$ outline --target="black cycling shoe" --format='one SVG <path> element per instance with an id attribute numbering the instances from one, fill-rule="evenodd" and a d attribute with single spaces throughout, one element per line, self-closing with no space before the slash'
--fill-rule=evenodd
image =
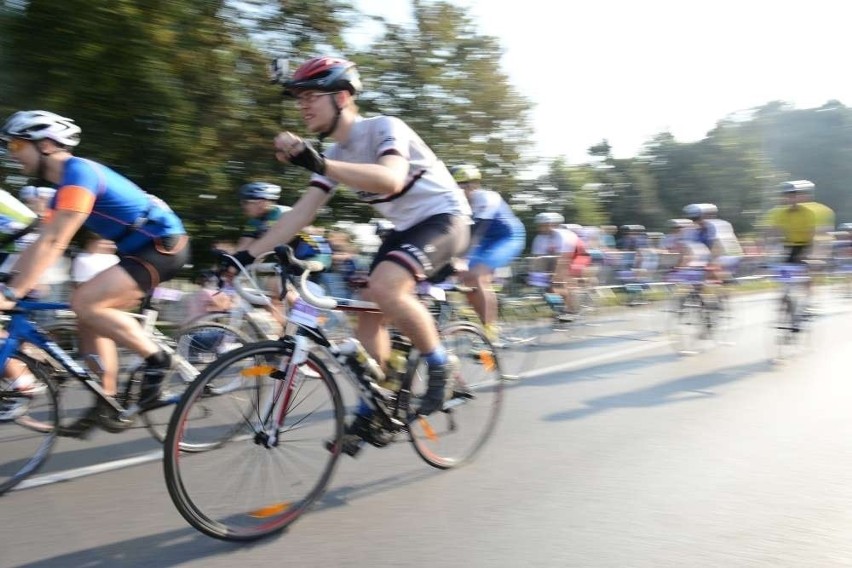
<path id="1" fill-rule="evenodd" d="M 446 385 L 451 373 L 449 364 L 441 365 L 429 366 L 427 390 L 421 399 L 420 405 L 417 409 L 417 414 L 425 416 L 430 414 L 442 408 L 445 400 Z"/>
<path id="2" fill-rule="evenodd" d="M 350 424 L 345 427 L 343 435 L 341 439 L 341 452 L 355 458 L 365 442 L 373 443 L 371 433 L 371 418 L 368 416 L 363 416 L 357 415 Z M 335 443 L 332 439 L 325 442 L 325 447 L 328 451 L 333 452 L 335 448 Z"/>
<path id="3" fill-rule="evenodd" d="M 138 404 L 141 409 L 146 409 L 155 406 L 158 402 L 164 379 L 171 366 L 167 365 L 162 367 L 155 367 L 147 366 L 144 370 L 141 384 Z"/>

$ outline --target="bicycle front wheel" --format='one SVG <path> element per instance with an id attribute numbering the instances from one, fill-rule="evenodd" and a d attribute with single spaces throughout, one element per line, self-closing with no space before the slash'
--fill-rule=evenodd
<path id="1" fill-rule="evenodd" d="M 141 414 L 142 420 L 152 437 L 161 443 L 165 440 L 167 428 L 175 405 L 181 398 L 188 385 L 193 382 L 202 370 L 221 355 L 251 342 L 250 338 L 239 330 L 223 324 L 208 322 L 200 322 L 182 329 L 173 340 L 167 337 L 159 338 L 174 349 L 172 365 L 164 380 L 160 396 L 162 404 Z M 189 419 L 202 419 L 213 410 L 204 401 L 194 406 L 195 415 Z M 204 451 L 219 444 L 217 442 L 198 445 L 187 445 L 181 448 L 185 451 Z M 141 365 L 131 372 L 129 380 L 140 379 L 144 368 Z"/>
<path id="2" fill-rule="evenodd" d="M 313 353 L 298 369 L 289 393 L 278 369 L 287 364 L 288 348 L 282 341 L 265 341 L 248 345 L 225 354 L 208 366 L 189 388 L 172 416 L 164 448 L 164 471 L 168 491 L 179 512 L 193 527 L 214 538 L 236 541 L 253 540 L 282 530 L 296 520 L 321 496 L 332 476 L 340 452 L 326 450 L 326 441 L 337 449 L 343 432 L 344 405 L 335 380 L 321 360 Z M 218 450 L 190 455 L 180 452 L 184 445 L 201 445 L 228 439 Z M 198 405 L 210 406 L 212 410 L 201 418 L 194 408 Z"/>
<path id="3" fill-rule="evenodd" d="M 468 323 L 458 322 L 449 324 L 440 331 L 441 339 L 450 357 L 457 359 L 458 368 L 454 370 L 453 394 L 440 410 L 425 417 L 419 415 L 409 425 L 410 439 L 418 455 L 432 466 L 442 469 L 457 467 L 469 462 L 478 452 L 493 433 L 502 403 L 504 381 L 495 351 L 479 327 Z M 427 381 L 426 366 L 422 360 L 412 390 L 415 397 L 425 391 Z"/>
<path id="4" fill-rule="evenodd" d="M 0 444 L 3 448 L 3 458 L 0 464 L 0 496 L 40 469 L 49 455 L 58 430 L 59 404 L 57 390 L 53 382 L 46 374 L 41 364 L 23 353 L 16 353 L 9 358 L 4 376 L 0 381 Z M 13 382 L 19 377 L 28 373 L 33 375 L 35 382 L 24 391 L 12 387 Z"/>

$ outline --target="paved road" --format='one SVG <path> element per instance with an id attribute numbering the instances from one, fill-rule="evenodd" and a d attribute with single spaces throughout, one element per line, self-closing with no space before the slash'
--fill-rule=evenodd
<path id="1" fill-rule="evenodd" d="M 508 389 L 505 411 L 497 433 L 476 462 L 457 471 L 441 472 L 424 465 L 407 445 L 365 450 L 356 460 L 344 460 L 321 504 L 282 535 L 247 546 L 218 542 L 194 532 L 176 512 L 165 491 L 160 463 L 147 455 L 156 456 L 156 446 L 142 431 L 113 435 L 99 433 L 88 443 L 61 440 L 46 469 L 28 487 L 1 498 L 0 518 L 6 543 L 0 550 L 1 567 L 201 566 L 216 567 L 281 565 L 318 566 L 658 567 L 663 566 L 852 566 L 852 443 L 852 382 L 848 377 L 849 327 L 852 305 L 828 300 L 812 334 L 813 348 L 779 368 L 768 363 L 767 304 L 754 297 L 736 304 L 738 318 L 730 346 L 711 346 L 699 355 L 680 358 L 658 334 L 659 312 L 612 314 L 585 337 L 539 352 L 534 372 Z M 52 484 L 38 484 L 68 470 L 142 455 L 141 464 Z"/>

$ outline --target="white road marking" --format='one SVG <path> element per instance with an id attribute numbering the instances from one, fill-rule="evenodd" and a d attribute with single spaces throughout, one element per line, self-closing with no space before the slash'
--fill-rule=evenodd
<path id="1" fill-rule="evenodd" d="M 92 465 L 39 476 L 25 480 L 11 490 L 14 491 L 23 490 L 71 480 L 83 477 L 107 472 L 161 460 L 163 455 L 163 450 L 156 450 L 151 452 L 138 456 L 96 464 Z"/>
<path id="2" fill-rule="evenodd" d="M 615 351 L 611 351 L 597 355 L 571 361 L 538 369 L 524 374 L 521 380 L 537 376 L 563 371 L 573 370 L 606 361 L 612 359 L 620 358 L 624 356 L 668 346 L 669 342 L 665 340 L 651 341 Z"/>

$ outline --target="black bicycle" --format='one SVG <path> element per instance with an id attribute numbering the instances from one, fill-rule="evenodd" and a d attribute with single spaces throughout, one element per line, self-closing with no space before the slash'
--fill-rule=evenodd
<path id="1" fill-rule="evenodd" d="M 322 268 L 320 263 L 296 260 L 287 246 L 276 249 L 283 289 L 298 291 L 299 297 L 290 309 L 285 332 L 280 339 L 257 342 L 224 354 L 207 368 L 188 389 L 172 417 L 165 444 L 164 471 L 169 494 L 182 516 L 196 529 L 215 538 L 239 541 L 252 540 L 283 530 L 311 507 L 327 488 L 342 450 L 345 409 L 337 377 L 345 378 L 373 411 L 369 441 L 380 448 L 396 441 L 410 441 L 418 455 L 433 467 L 445 469 L 460 466 L 473 458 L 491 435 L 501 408 L 503 383 L 496 354 L 479 326 L 468 322 L 448 323 L 438 330 L 455 368 L 443 408 L 425 417 L 413 413 L 428 384 L 422 355 L 397 333 L 387 374 L 377 370 L 377 364 L 353 340 L 331 341 L 320 326 L 321 311 L 335 309 L 350 312 L 379 312 L 376 303 L 316 295 L 307 284 L 308 273 Z M 221 395 L 205 420 L 190 419 L 212 384 L 219 384 Z M 186 456 L 180 448 L 220 439 L 225 435 L 230 439 L 219 450 Z M 224 390 L 254 393 L 251 406 L 230 401 Z"/>

